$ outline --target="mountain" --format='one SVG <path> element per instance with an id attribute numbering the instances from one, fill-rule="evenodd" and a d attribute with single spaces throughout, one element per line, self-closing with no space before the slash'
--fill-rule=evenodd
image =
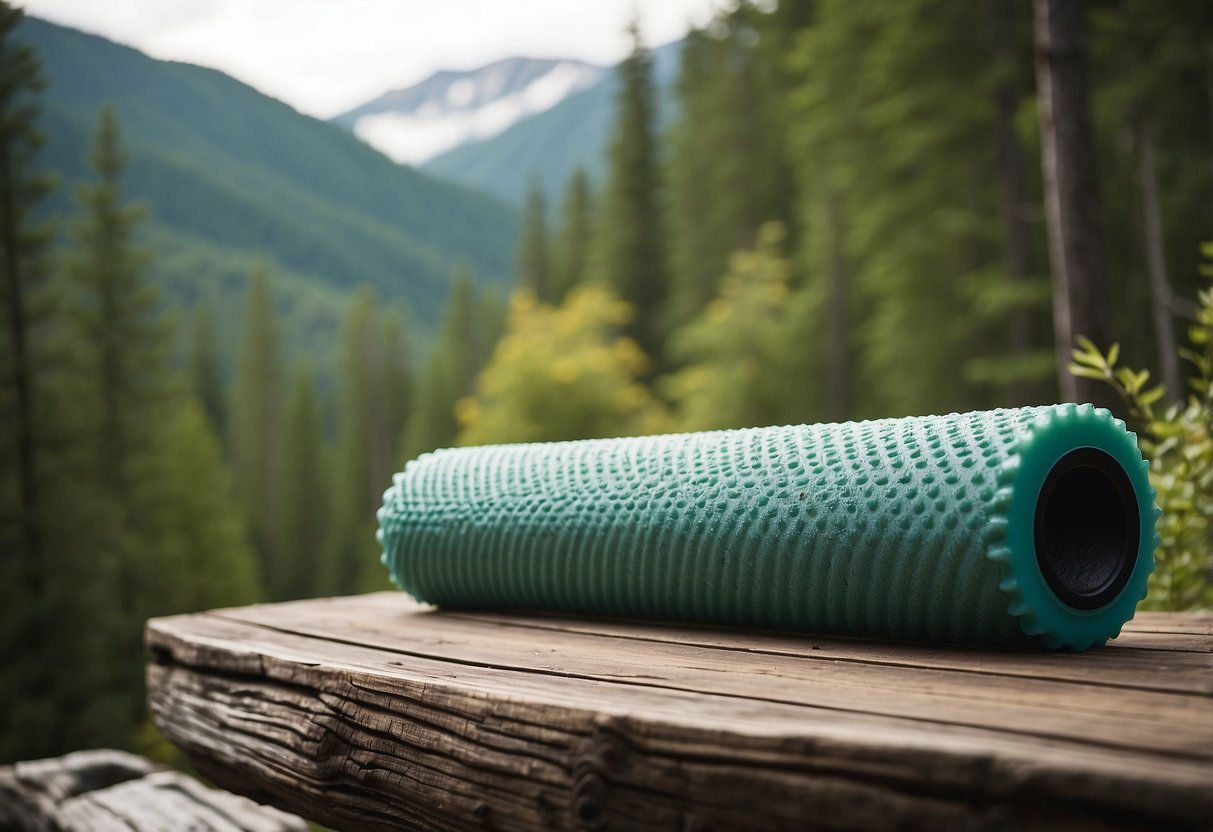
<path id="1" fill-rule="evenodd" d="M 360 138 L 398 162 L 418 164 L 459 145 L 494 137 L 525 117 L 550 109 L 568 96 L 599 82 L 608 70 L 581 61 L 510 58 L 470 71 L 441 71 L 413 87 L 392 91 L 334 118 L 334 122 L 354 131 Z"/>
<path id="2" fill-rule="evenodd" d="M 613 123 L 618 83 L 617 73 L 613 70 L 606 73 L 594 84 L 566 98 L 548 110 L 520 120 L 495 137 L 461 144 L 423 164 L 425 171 L 493 195 L 512 205 L 521 206 L 532 181 L 537 181 L 551 204 L 557 204 L 570 174 L 579 166 L 584 167 L 593 179 L 599 180 L 604 170 Z M 672 121 L 674 110 L 674 85 L 678 74 L 682 40 L 653 49 L 654 77 L 658 94 L 658 122 L 662 128 Z"/>
<path id="3" fill-rule="evenodd" d="M 143 235 L 155 254 L 153 272 L 169 304 L 186 307 L 200 297 L 213 297 L 232 336 L 251 264 L 261 256 L 271 263 L 281 308 L 289 314 L 287 339 L 330 356 L 331 337 L 348 291 L 361 282 L 371 283 L 386 301 L 405 303 L 421 327 L 432 327 L 447 293 L 450 271 L 457 262 L 467 262 L 482 279 L 505 280 L 510 273 L 517 226 L 515 212 L 489 197 L 395 163 L 335 125 L 311 118 L 220 72 L 183 63 L 160 61 L 105 39 L 27 17 L 18 35 L 38 49 L 49 85 L 43 95 L 42 128 L 50 137 L 41 159 L 62 181 L 49 207 L 55 214 L 71 213 L 71 183 L 87 177 L 86 155 L 98 111 L 107 101 L 116 107 L 131 163 L 125 180 L 126 192 L 152 208 Z"/>

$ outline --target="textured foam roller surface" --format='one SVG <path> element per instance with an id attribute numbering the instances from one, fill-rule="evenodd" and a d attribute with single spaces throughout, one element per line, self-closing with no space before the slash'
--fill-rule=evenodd
<path id="1" fill-rule="evenodd" d="M 775 427 L 620 439 L 448 449 L 421 456 L 396 475 L 379 514 L 383 560 L 396 584 L 423 601 L 452 607 L 538 609 L 836 633 L 984 643 L 1030 642 L 1081 650 L 1117 635 L 1143 596 L 1153 561 L 1157 509 L 1135 438 L 1110 412 L 1087 405 L 1058 406 L 822 425 Z"/>

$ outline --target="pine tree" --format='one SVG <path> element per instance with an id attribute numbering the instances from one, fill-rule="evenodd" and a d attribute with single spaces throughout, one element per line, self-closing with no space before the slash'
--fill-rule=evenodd
<path id="1" fill-rule="evenodd" d="M 191 389 L 202 405 L 215 430 L 220 434 L 224 431 L 226 422 L 226 405 L 219 359 L 212 304 L 207 300 L 202 300 L 194 310 L 193 325 L 189 347 L 189 368 Z"/>
<path id="2" fill-rule="evenodd" d="M 1002 77 L 1002 66 L 990 59 L 987 39 L 975 36 L 990 25 L 982 4 L 954 4 L 937 0 L 913 0 L 887 9 L 829 0 L 818 5 L 816 19 L 799 40 L 794 62 L 802 79 L 792 99 L 802 223 L 802 260 L 808 282 L 830 282 L 846 291 L 845 302 L 863 325 L 831 340 L 853 352 L 846 359 L 847 388 L 857 415 L 884 415 L 982 407 L 1004 402 L 1011 369 L 1032 399 L 1052 398 L 1047 341 L 1035 343 L 1009 367 L 990 358 L 1004 358 L 1010 317 L 1024 307 L 1039 321 L 1047 309 L 1040 281 L 1025 280 L 1013 287 L 1007 275 L 1001 223 L 994 93 Z M 822 308 L 821 330 L 845 315 L 826 313 Z M 1038 274 L 1039 259 L 1029 261 L 1028 274 Z"/>
<path id="3" fill-rule="evenodd" d="M 389 454 L 379 461 L 383 467 L 378 469 L 376 476 L 385 482 L 403 463 L 400 439 L 406 428 L 413 407 L 416 392 L 414 361 L 411 341 L 405 331 L 407 317 L 400 310 L 390 310 L 381 317 L 383 367 L 380 381 L 384 392 L 386 437 L 385 441 L 389 443 Z"/>
<path id="4" fill-rule="evenodd" d="M 159 615 L 254 603 L 262 598 L 256 554 L 248 542 L 242 518 L 233 501 L 231 485 L 218 439 L 200 401 L 190 398 L 178 404 L 163 446 L 162 460 L 158 476 L 162 543 L 158 548 L 160 586 L 156 597 L 151 600 L 149 613 Z M 176 568 L 163 568 L 170 563 Z"/>
<path id="5" fill-rule="evenodd" d="M 1129 355 L 1142 355 L 1141 362 L 1159 366 L 1161 379 L 1173 396 L 1182 396 L 1180 363 L 1176 360 L 1176 298 L 1193 296 L 1200 287 L 1193 279 L 1199 272 L 1199 244 L 1208 238 L 1213 222 L 1213 165 L 1209 164 L 1209 147 L 1213 145 L 1213 74 L 1210 70 L 1208 45 L 1213 35 L 1213 8 L 1199 0 L 1176 0 L 1163 10 L 1147 0 L 1135 0 L 1088 12 L 1093 104 L 1106 223 L 1107 267 L 1115 337 Z M 1151 327 L 1141 327 L 1142 309 L 1151 308 Z"/>
<path id="6" fill-rule="evenodd" d="M 339 352 L 338 433 L 337 467 L 334 478 L 338 521 L 333 583 L 335 592 L 346 593 L 358 591 L 365 560 L 370 557 L 372 543 L 370 521 L 377 504 L 372 473 L 378 455 L 387 456 L 386 412 L 377 377 L 381 361 L 375 318 L 375 295 L 369 287 L 361 287 L 353 300 L 342 328 Z M 378 489 L 381 494 L 387 483 L 380 483 Z"/>
<path id="7" fill-rule="evenodd" d="M 0 543 L 0 654 L 6 657 L 0 668 L 0 761 L 54 751 L 57 717 L 46 658 L 55 611 L 51 600 L 54 563 L 49 562 L 46 535 L 47 511 L 55 496 L 46 494 L 47 459 L 45 410 L 40 382 L 47 378 L 46 354 L 37 337 L 57 311 L 45 289 L 48 273 L 46 254 L 52 230 L 35 220 L 35 210 L 53 186 L 51 178 L 37 171 L 37 154 L 45 140 L 37 125 L 39 111 L 38 94 L 43 87 L 40 63 L 32 47 L 14 39 L 24 12 L 0 1 L 0 283 L 0 311 L 5 325 L 0 357 Z"/>
<path id="8" fill-rule="evenodd" d="M 608 179 L 596 246 L 597 271 L 635 311 L 635 318 L 626 328 L 645 353 L 661 364 L 663 352 L 663 323 L 669 283 L 662 218 L 659 151 L 655 125 L 655 97 L 650 53 L 642 42 L 638 25 L 634 21 L 629 28 L 633 46 L 630 54 L 619 67 L 620 85 L 616 108 L 615 132 L 610 147 Z"/>
<path id="9" fill-rule="evenodd" d="M 785 67 L 790 31 L 800 24 L 795 4 L 781 4 L 777 11 L 766 11 L 744 1 L 734 9 L 716 18 L 706 30 L 690 32 L 685 43 L 677 88 L 679 118 L 669 131 L 670 249 L 674 272 L 670 303 L 671 321 L 681 323 L 702 309 L 714 295 L 732 252 L 752 245 L 762 224 L 776 220 L 791 232 L 794 209 L 794 178 L 787 150 L 785 95 L 789 77 Z"/>
<path id="10" fill-rule="evenodd" d="M 416 401 L 405 430 L 403 445 L 405 458 L 412 458 L 424 452 L 453 444 L 457 433 L 457 426 L 454 409 L 457 401 L 472 392 L 472 383 L 482 364 L 485 349 L 480 343 L 472 276 L 468 269 L 460 268 L 455 273 L 441 328 L 429 350 L 416 395 Z"/>
<path id="11" fill-rule="evenodd" d="M 283 554 L 283 569 L 266 582 L 266 594 L 272 601 L 312 597 L 330 591 L 325 583 L 330 576 L 331 543 L 334 537 L 335 489 L 330 470 L 330 452 L 324 434 L 323 419 L 311 369 L 306 363 L 300 363 L 295 372 L 282 432 L 280 512 L 278 516 L 277 542 Z"/>
<path id="12" fill-rule="evenodd" d="M 278 429 L 281 423 L 281 366 L 279 330 L 274 311 L 271 285 L 267 266 L 260 262 L 253 272 L 247 299 L 230 408 L 228 430 L 236 496 L 246 515 L 251 541 L 258 554 L 260 575 L 267 585 L 275 585 L 275 573 L 283 567 L 278 561 L 279 550 L 274 534 L 277 528 L 279 445 Z"/>
<path id="13" fill-rule="evenodd" d="M 594 223 L 592 196 L 589 181 L 584 169 L 578 167 L 570 178 L 561 210 L 563 221 L 553 252 L 551 302 L 560 303 L 568 292 L 585 280 Z"/>
<path id="14" fill-rule="evenodd" d="M 65 382 L 75 413 L 68 456 L 75 497 L 68 529 L 58 529 L 57 554 L 76 552 L 82 530 L 89 536 L 89 558 L 76 560 L 68 574 L 75 586 L 89 586 L 74 614 L 89 616 L 90 638 L 96 641 L 90 661 L 99 663 L 88 691 L 74 690 L 80 730 L 92 740 L 124 741 L 141 716 L 142 632 L 146 617 L 170 610 L 171 589 L 191 580 L 166 538 L 164 458 L 166 431 L 178 389 L 169 364 L 170 334 L 147 276 L 149 254 L 134 243 L 147 207 L 126 203 L 122 189 L 126 159 L 114 110 L 106 107 L 100 114 L 89 160 L 94 179 L 75 188 L 81 216 L 73 225 L 73 245 L 62 277 L 73 315 L 69 326 L 78 349 Z"/>
<path id="15" fill-rule="evenodd" d="M 547 300 L 553 295 L 551 258 L 549 248 L 546 208 L 544 197 L 538 182 L 533 182 L 528 197 L 523 217 L 522 229 L 517 254 L 517 264 L 516 285 L 529 288 L 539 299 Z"/>

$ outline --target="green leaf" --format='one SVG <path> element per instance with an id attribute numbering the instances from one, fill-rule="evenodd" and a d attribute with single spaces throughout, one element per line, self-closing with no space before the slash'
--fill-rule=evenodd
<path id="1" fill-rule="evenodd" d="M 1165 385 L 1159 384 L 1152 388 L 1141 393 L 1139 397 L 1140 404 L 1147 407 L 1154 404 L 1165 396 L 1167 391 Z"/>
<path id="2" fill-rule="evenodd" d="M 1106 379 L 1106 373 L 1094 368 L 1081 366 L 1075 363 L 1070 363 L 1067 368 L 1070 373 L 1077 377 L 1087 378 L 1101 381 Z"/>

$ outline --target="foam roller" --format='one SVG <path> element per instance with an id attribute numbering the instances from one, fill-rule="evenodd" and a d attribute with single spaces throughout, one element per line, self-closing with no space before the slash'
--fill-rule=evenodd
<path id="1" fill-rule="evenodd" d="M 938 416 L 612 439 L 448 449 L 422 455 L 395 476 L 379 515 L 383 561 L 397 585 L 424 602 L 468 609 L 509 608 L 662 619 L 825 633 L 991 644 L 1029 642 L 1053 648 L 1084 649 L 1116 636 L 1143 596 L 1153 564 L 1157 510 L 1135 436 L 1106 410 L 1071 404 Z"/>

